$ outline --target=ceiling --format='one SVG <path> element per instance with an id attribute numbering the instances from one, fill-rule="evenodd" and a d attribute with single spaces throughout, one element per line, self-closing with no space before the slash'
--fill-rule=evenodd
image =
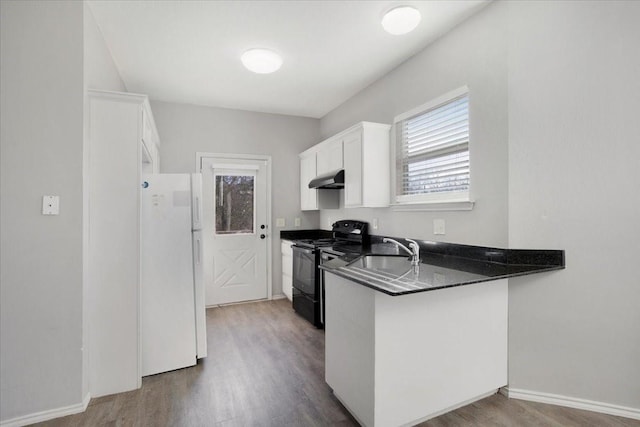
<path id="1" fill-rule="evenodd" d="M 128 91 L 146 94 L 155 100 L 320 118 L 418 52 L 441 35 L 486 5 L 489 0 L 417 1 L 324 1 L 136 1 L 92 0 L 88 2 Z M 392 7 L 403 4 L 413 5 L 422 12 L 422 20 L 417 29 L 405 35 L 393 36 L 383 30 L 380 23 L 383 13 Z M 273 74 L 255 74 L 245 69 L 240 61 L 241 53 L 252 47 L 266 47 L 280 53 L 284 60 L 282 68 Z"/>

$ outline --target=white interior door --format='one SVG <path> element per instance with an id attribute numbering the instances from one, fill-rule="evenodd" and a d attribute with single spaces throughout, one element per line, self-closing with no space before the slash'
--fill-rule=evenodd
<path id="1" fill-rule="evenodd" d="M 203 179 L 204 243 L 206 294 L 206 306 L 253 300 L 268 298 L 268 272 L 267 265 L 269 245 L 268 222 L 268 160 L 215 157 L 203 157 L 201 163 Z"/>

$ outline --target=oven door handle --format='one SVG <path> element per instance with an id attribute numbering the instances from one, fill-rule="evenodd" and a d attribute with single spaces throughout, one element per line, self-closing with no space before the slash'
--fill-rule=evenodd
<path id="1" fill-rule="evenodd" d="M 329 261 L 336 258 L 339 258 L 339 256 L 337 255 L 330 254 L 323 252 L 321 256 L 322 263 L 323 262 Z"/>
<path id="2" fill-rule="evenodd" d="M 325 296 L 324 287 L 324 273 L 323 271 L 319 273 L 321 278 L 320 281 L 320 285 L 319 290 L 320 294 L 318 297 L 320 304 L 320 322 L 323 326 L 324 328 L 325 323 L 324 314 L 325 316 L 324 299 L 324 294 Z"/>
<path id="3" fill-rule="evenodd" d="M 293 250 L 306 253 L 309 254 L 313 254 L 315 250 L 299 246 L 295 245 L 292 245 L 292 250 Z"/>

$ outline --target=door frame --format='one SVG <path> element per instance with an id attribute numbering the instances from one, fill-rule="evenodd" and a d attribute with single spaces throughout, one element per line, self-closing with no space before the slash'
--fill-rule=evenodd
<path id="1" fill-rule="evenodd" d="M 272 258 L 273 244 L 274 240 L 272 234 L 273 227 L 272 226 L 272 157 L 269 155 L 241 154 L 229 153 L 196 152 L 195 159 L 195 169 L 196 173 L 202 173 L 202 162 L 203 158 L 214 158 L 222 160 L 225 159 L 266 161 L 266 166 L 267 206 L 266 219 L 268 244 L 266 245 L 267 251 L 266 267 L 267 283 L 267 300 L 273 300 L 272 273 Z M 208 240 L 203 239 L 203 245 Z"/>

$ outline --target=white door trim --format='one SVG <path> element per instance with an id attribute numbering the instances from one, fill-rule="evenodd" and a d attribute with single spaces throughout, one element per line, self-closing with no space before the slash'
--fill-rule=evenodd
<path id="1" fill-rule="evenodd" d="M 267 237 L 270 243 L 266 245 L 267 249 L 266 269 L 267 271 L 267 299 L 273 300 L 272 275 L 272 248 L 274 240 L 273 238 L 272 215 L 272 157 L 268 155 L 238 154 L 202 152 L 196 152 L 195 165 L 195 173 L 201 173 L 202 167 L 202 162 L 203 158 L 217 158 L 251 160 L 260 160 L 266 162 L 267 198 L 267 211 L 266 213 Z"/>

